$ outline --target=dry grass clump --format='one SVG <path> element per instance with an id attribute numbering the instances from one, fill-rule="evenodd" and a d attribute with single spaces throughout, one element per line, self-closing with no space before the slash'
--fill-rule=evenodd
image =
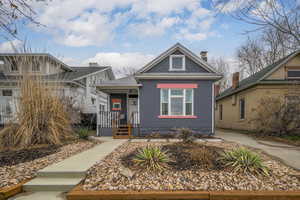
<path id="1" fill-rule="evenodd" d="M 11 123 L 0 132 L 0 142 L 2 147 L 27 147 L 28 145 L 47 144 L 56 145 L 61 143 L 72 136 L 70 118 L 65 107 L 56 91 L 60 91 L 57 85 L 51 85 L 45 81 L 39 76 L 35 75 L 35 76 L 23 74 L 19 82 L 20 95 L 16 102 L 16 113 Z"/>

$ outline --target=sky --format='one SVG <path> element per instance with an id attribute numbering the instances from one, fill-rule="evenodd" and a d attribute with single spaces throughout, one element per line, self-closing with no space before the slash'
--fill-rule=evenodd
<path id="1" fill-rule="evenodd" d="M 21 46 L 24 39 L 34 52 L 48 52 L 72 66 L 86 65 L 90 62 L 97 62 L 101 65 L 110 65 L 115 70 L 124 67 L 140 68 L 152 59 L 176 43 L 179 42 L 197 54 L 201 51 L 208 51 L 208 59 L 215 57 L 222 57 L 232 63 L 232 69 L 235 64 L 235 50 L 246 38 L 243 32 L 249 29 L 249 25 L 233 19 L 229 16 L 215 13 L 206 0 L 53 0 L 47 2 L 39 1 L 31 4 L 36 12 L 35 19 L 44 26 L 28 24 L 20 27 L 18 37 L 21 41 L 13 38 L 12 43 L 16 46 Z M 0 39 L 0 52 L 11 52 L 12 50 L 10 42 Z M 228 7 L 229 13 L 232 8 Z"/>

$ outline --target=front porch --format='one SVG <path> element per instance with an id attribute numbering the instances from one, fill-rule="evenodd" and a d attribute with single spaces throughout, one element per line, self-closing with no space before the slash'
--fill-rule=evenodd
<path id="1" fill-rule="evenodd" d="M 136 82 L 133 77 L 125 77 L 125 78 L 107 82 L 97 86 L 99 90 L 108 94 L 108 105 L 107 110 L 103 110 L 99 109 L 97 122 L 98 136 L 111 136 L 118 139 L 129 138 L 133 135 L 138 135 L 139 133 L 140 122 L 139 109 L 139 86 Z"/>

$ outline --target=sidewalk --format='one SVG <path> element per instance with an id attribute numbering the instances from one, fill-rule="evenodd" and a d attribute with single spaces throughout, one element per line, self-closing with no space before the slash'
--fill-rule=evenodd
<path id="1" fill-rule="evenodd" d="M 244 145 L 260 149 L 266 152 L 266 153 L 279 159 L 284 163 L 289 166 L 297 170 L 300 170 L 300 148 L 295 146 L 284 144 L 285 143 L 266 141 L 258 141 L 251 137 L 234 131 L 229 131 L 217 130 L 216 132 L 216 136 L 228 141 L 236 142 L 241 144 Z"/>
<path id="2" fill-rule="evenodd" d="M 54 164 L 43 169 L 39 171 L 36 178 L 29 182 L 24 185 L 23 188 L 26 192 L 16 196 L 10 199 L 22 200 L 37 199 L 41 199 L 42 196 L 44 200 L 45 199 L 64 199 L 63 195 L 59 195 L 71 189 L 75 186 L 85 177 L 86 171 L 96 163 L 103 159 L 121 145 L 127 141 L 123 139 L 105 139 L 103 143 L 96 146 L 90 149 L 75 155 L 60 162 Z"/>

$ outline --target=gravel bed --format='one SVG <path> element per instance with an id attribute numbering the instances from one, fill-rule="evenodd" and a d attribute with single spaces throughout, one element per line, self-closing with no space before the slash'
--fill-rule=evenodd
<path id="1" fill-rule="evenodd" d="M 27 179 L 35 177 L 38 170 L 47 167 L 47 166 L 65 159 L 80 152 L 84 151 L 102 142 L 97 141 L 91 141 L 79 140 L 59 147 L 49 146 L 48 147 L 42 146 L 24 150 L 6 151 L 0 152 L 0 189 L 4 187 L 8 187 L 19 183 Z"/>
<path id="2" fill-rule="evenodd" d="M 82 190 L 131 190 L 135 191 L 150 190 L 187 190 L 192 191 L 196 190 L 213 191 L 236 190 L 300 190 L 300 183 L 299 172 L 296 171 L 282 164 L 259 151 L 254 150 L 260 154 L 266 164 L 271 170 L 271 176 L 267 177 L 263 176 L 256 176 L 247 174 L 235 173 L 231 170 L 209 169 L 184 169 L 180 170 L 172 169 L 168 169 L 163 172 L 159 173 L 144 171 L 128 170 L 134 174 L 132 178 L 129 178 L 120 171 L 124 171 L 124 161 L 121 160 L 136 150 L 137 148 L 144 147 L 149 144 L 149 142 L 145 143 L 137 142 L 127 142 L 109 155 L 103 160 L 99 162 L 89 169 L 86 179 L 82 182 Z M 225 142 L 206 142 L 205 145 L 212 146 L 229 150 L 240 146 L 237 143 Z M 165 145 L 168 143 L 150 143 L 154 145 Z"/>

